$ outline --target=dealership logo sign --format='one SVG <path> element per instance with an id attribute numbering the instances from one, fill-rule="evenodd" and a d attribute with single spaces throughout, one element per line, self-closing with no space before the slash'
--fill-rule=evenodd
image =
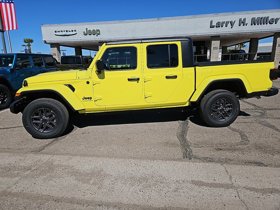
<path id="1" fill-rule="evenodd" d="M 71 30 L 55 30 L 54 32 L 55 36 L 64 36 L 62 37 L 68 36 L 72 36 L 77 35 L 77 30 L 73 29 L 69 29 Z"/>
<path id="2" fill-rule="evenodd" d="M 101 33 L 100 29 L 91 29 L 85 28 L 87 29 L 83 32 L 84 36 L 89 36 L 87 35 L 92 36 L 97 36 L 101 35 Z"/>
<path id="3" fill-rule="evenodd" d="M 247 20 L 247 18 L 239 18 L 239 20 L 219 21 L 214 22 L 212 19 L 210 22 L 210 28 L 231 28 L 231 29 L 235 26 L 242 27 L 250 25 L 251 26 L 256 26 L 275 25 L 279 23 L 280 23 L 280 18 L 271 18 L 268 16 L 264 17 L 254 17 L 250 19 L 250 21 Z"/>

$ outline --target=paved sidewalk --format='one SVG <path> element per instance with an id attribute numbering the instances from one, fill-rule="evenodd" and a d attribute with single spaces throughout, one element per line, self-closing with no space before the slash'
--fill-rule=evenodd
<path id="1" fill-rule="evenodd" d="M 220 164 L 216 163 L 196 163 L 181 161 L 141 160 L 70 156 L 57 155 L 0 153 L 0 209 L 83 209 L 152 209 L 156 208 L 191 209 L 280 209 L 280 168 Z"/>

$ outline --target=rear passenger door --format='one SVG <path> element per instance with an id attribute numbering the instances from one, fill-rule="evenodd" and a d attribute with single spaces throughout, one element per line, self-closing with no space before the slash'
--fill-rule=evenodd
<path id="1" fill-rule="evenodd" d="M 160 106 L 170 106 L 178 104 L 183 102 L 183 95 L 180 89 L 182 81 L 182 67 L 181 54 L 181 46 L 179 42 L 163 42 L 165 43 L 155 44 L 147 43 L 143 44 L 144 50 L 144 58 L 143 62 L 144 66 L 144 96 L 147 103 L 156 104 Z"/>

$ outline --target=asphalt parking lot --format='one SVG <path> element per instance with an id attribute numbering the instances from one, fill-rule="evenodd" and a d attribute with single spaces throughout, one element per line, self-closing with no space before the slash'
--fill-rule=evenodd
<path id="1" fill-rule="evenodd" d="M 89 209 L 113 209 L 194 208 L 221 209 L 225 207 L 229 208 L 258 209 L 280 209 L 280 95 L 272 97 L 257 99 L 247 99 L 241 101 L 241 113 L 237 120 L 230 126 L 226 128 L 209 128 L 203 125 L 195 113 L 189 115 L 181 110 L 168 110 L 90 115 L 76 119 L 74 128 L 66 135 L 57 139 L 43 140 L 33 139 L 24 129 L 21 122 L 21 114 L 13 115 L 7 110 L 0 111 L 0 209 L 28 208 Z M 273 84 L 280 89 L 280 80 Z"/>

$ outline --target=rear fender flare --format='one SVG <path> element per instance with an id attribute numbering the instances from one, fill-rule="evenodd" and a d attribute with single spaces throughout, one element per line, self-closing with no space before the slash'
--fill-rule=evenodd
<path id="1" fill-rule="evenodd" d="M 230 77 L 224 77 L 224 79 L 221 79 L 221 76 L 217 77 L 210 77 L 206 79 L 197 87 L 195 92 L 191 98 L 190 100 L 191 102 L 195 102 L 199 101 L 210 86 L 217 82 L 235 81 L 239 81 L 242 82 L 245 88 L 247 93 L 253 92 L 251 87 L 250 84 L 244 76 L 240 75 L 233 75 Z"/>

